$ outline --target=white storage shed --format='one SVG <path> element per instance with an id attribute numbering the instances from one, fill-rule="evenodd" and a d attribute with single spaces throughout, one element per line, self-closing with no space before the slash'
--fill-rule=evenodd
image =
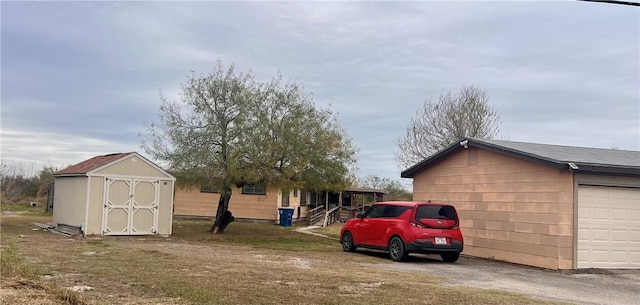
<path id="1" fill-rule="evenodd" d="M 53 222 L 55 226 L 64 225 L 80 227 L 84 235 L 170 235 L 172 231 L 172 217 L 175 177 L 136 152 L 130 152 L 97 156 L 64 169 L 54 175 L 55 184 L 53 214 Z"/>

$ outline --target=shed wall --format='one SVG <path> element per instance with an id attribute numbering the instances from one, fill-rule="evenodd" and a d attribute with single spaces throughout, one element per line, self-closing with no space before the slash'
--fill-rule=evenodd
<path id="1" fill-rule="evenodd" d="M 241 218 L 267 220 L 277 220 L 278 213 L 277 209 L 279 205 L 278 198 L 279 190 L 272 189 L 268 189 L 266 195 L 248 195 L 242 194 L 242 188 L 233 188 L 230 202 L 229 209 L 236 218 Z M 215 217 L 220 194 L 216 193 L 206 193 L 200 192 L 199 188 L 182 188 L 178 187 L 175 191 L 174 210 L 175 215 L 187 216 L 210 217 Z"/>
<path id="2" fill-rule="evenodd" d="M 90 188 L 89 201 L 88 220 L 88 224 L 86 233 L 87 235 L 102 234 L 102 219 L 104 199 L 104 185 L 105 177 L 90 177 L 89 180 Z"/>
<path id="3" fill-rule="evenodd" d="M 90 194 L 89 198 L 90 202 L 90 207 L 88 216 L 89 222 L 86 233 L 87 235 L 98 234 L 102 234 L 103 208 L 105 198 L 104 197 L 105 177 L 90 177 Z M 170 235 L 172 231 L 172 225 L 173 193 L 174 181 L 168 180 L 161 180 L 158 187 L 160 188 L 159 193 L 158 222 L 158 234 L 165 235 Z"/>
<path id="4" fill-rule="evenodd" d="M 160 188 L 159 200 L 160 200 L 159 206 L 158 217 L 158 234 L 165 235 L 170 235 L 172 232 L 173 203 L 174 189 L 174 181 L 168 180 L 164 180 L 166 181 L 161 181 L 159 186 Z"/>
<path id="5" fill-rule="evenodd" d="M 457 208 L 461 221 L 461 227 L 465 240 L 465 254 L 554 269 L 573 268 L 573 219 L 574 207 L 573 178 L 572 174 L 538 164 L 476 148 L 471 148 L 453 152 L 447 157 L 427 170 L 421 171 L 414 176 L 414 200 L 429 200 L 450 203 Z"/>
<path id="6" fill-rule="evenodd" d="M 112 175 L 124 177 L 149 178 L 156 178 L 160 177 L 165 179 L 170 177 L 165 174 L 151 165 L 136 156 L 132 156 L 124 159 L 96 172 L 95 174 L 104 175 Z"/>
<path id="7" fill-rule="evenodd" d="M 85 226 L 85 212 L 87 188 L 87 177 L 81 176 L 83 177 L 55 177 L 55 183 L 53 217 L 54 225 L 62 224 L 74 226 Z"/>

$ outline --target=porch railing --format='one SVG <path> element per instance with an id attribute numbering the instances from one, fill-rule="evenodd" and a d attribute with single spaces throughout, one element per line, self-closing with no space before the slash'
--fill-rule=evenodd
<path id="1" fill-rule="evenodd" d="M 324 210 L 324 206 L 319 206 L 315 208 L 308 211 L 309 223 L 309 225 L 313 225 L 317 224 L 322 221 L 325 215 Z"/>
<path id="2" fill-rule="evenodd" d="M 325 213 L 325 218 L 324 220 L 323 227 L 325 227 L 329 225 L 334 222 L 338 221 L 340 216 L 340 207 L 336 207 L 330 210 Z"/>
<path id="3" fill-rule="evenodd" d="M 360 213 L 362 213 L 368 209 L 373 204 L 368 204 L 355 207 L 336 207 L 329 210 L 325 212 L 324 206 L 319 206 L 315 208 L 308 211 L 309 225 L 318 225 L 327 226 L 334 222 L 339 221 L 345 221 L 349 219 L 354 218 Z"/>
<path id="4" fill-rule="evenodd" d="M 340 219 L 341 221 L 345 221 L 352 218 L 355 218 L 358 214 L 363 213 L 370 207 L 373 205 L 371 204 L 366 204 L 368 205 L 364 205 L 352 207 L 342 207 L 340 213 Z"/>

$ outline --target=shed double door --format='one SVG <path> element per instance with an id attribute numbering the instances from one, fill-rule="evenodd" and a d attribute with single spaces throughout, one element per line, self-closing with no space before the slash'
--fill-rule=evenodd
<path id="1" fill-rule="evenodd" d="M 104 235 L 141 235 L 156 234 L 158 225 L 159 180 L 140 179 L 114 178 L 106 178 L 105 185 L 105 199 L 103 207 L 103 220 L 102 231 Z"/>

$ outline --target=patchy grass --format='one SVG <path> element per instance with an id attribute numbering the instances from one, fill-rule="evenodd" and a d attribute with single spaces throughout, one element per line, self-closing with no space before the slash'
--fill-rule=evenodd
<path id="1" fill-rule="evenodd" d="M 15 203 L 9 202 L 3 200 L 0 209 L 3 213 L 8 214 L 23 214 L 25 213 L 35 215 L 39 215 L 46 216 L 45 207 L 44 205 L 39 203 L 39 205 L 32 208 L 29 204 L 30 201 L 19 202 Z"/>
<path id="2" fill-rule="evenodd" d="M 305 251 L 326 252 L 332 252 L 336 250 L 336 244 L 335 240 L 324 239 L 305 234 L 300 234 L 295 232 L 295 227 L 282 227 L 272 224 L 245 222 L 234 222 L 226 229 L 224 234 L 211 234 L 207 232 L 211 225 L 211 221 L 191 219 L 179 219 L 174 222 L 174 233 L 171 237 L 197 242 L 211 242 L 247 246 L 255 248 L 271 250 L 281 250 L 297 252 Z"/>
<path id="3" fill-rule="evenodd" d="M 77 293 L 85 304 L 328 304 L 553 304 L 518 294 L 497 291 L 439 285 L 440 280 L 420 273 L 387 270 L 371 267 L 378 263 L 389 263 L 387 258 L 341 252 L 340 244 L 335 240 L 297 233 L 292 229 L 274 225 L 239 222 L 232 223 L 223 235 L 208 234 L 211 221 L 182 219 L 174 221 L 174 234 L 170 237 L 89 237 L 82 239 L 72 239 L 42 231 L 33 231 L 30 223 L 40 216 L 20 215 L 2 218 L 3 246 L 3 278 L 5 269 L 16 265 L 21 270 L 32 270 L 25 274 L 37 285 L 50 282 L 60 289 L 77 285 L 92 286 L 93 290 Z M 57 291 L 44 289 L 55 300 L 59 300 Z M 334 225 L 326 230 L 337 230 Z"/>
<path id="4" fill-rule="evenodd" d="M 0 255 L 0 270 L 2 270 L 2 276 L 0 280 L 0 300 L 4 304 L 60 304 L 81 305 L 85 304 L 77 293 L 60 287 L 54 283 L 42 283 L 38 270 L 28 264 L 16 254 L 15 245 L 11 242 L 7 243 L 4 237 Z"/>

